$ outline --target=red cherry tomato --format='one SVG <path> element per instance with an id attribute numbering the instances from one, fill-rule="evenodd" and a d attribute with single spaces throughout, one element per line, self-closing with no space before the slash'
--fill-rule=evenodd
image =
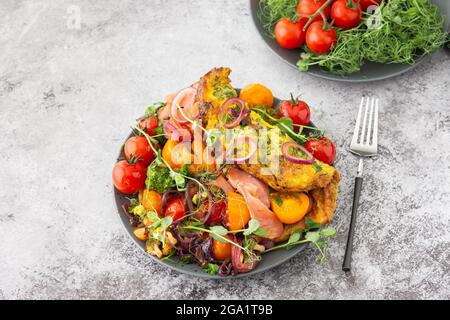
<path id="1" fill-rule="evenodd" d="M 125 160 L 117 162 L 113 169 L 112 176 L 113 182 L 117 190 L 125 194 L 131 194 L 135 193 L 144 188 L 145 184 L 146 176 L 146 167 L 140 162 L 135 164 L 131 164 Z"/>
<path id="2" fill-rule="evenodd" d="M 306 34 L 306 43 L 309 49 L 313 52 L 317 54 L 326 54 L 330 52 L 336 43 L 336 32 L 334 28 L 327 24 L 325 28 L 323 22 L 314 22 L 308 27 Z"/>
<path id="3" fill-rule="evenodd" d="M 155 159 L 155 155 L 151 147 L 148 142 L 147 138 L 143 136 L 136 136 L 127 140 L 124 147 L 125 158 L 129 161 L 131 161 L 133 157 L 137 162 L 142 162 L 143 165 L 147 166 Z"/>
<path id="4" fill-rule="evenodd" d="M 173 219 L 173 221 L 176 221 L 184 217 L 186 210 L 183 202 L 179 197 L 175 197 L 169 201 L 166 207 L 165 212 L 165 216 L 171 216 Z"/>
<path id="5" fill-rule="evenodd" d="M 292 99 L 288 101 L 284 101 L 279 107 L 279 111 L 281 112 L 284 117 L 288 117 L 292 119 L 293 124 L 305 126 L 309 124 L 310 120 L 311 112 L 309 107 L 307 103 L 301 100 L 298 100 L 292 97 Z M 295 128 L 297 132 L 300 127 L 297 126 Z"/>
<path id="6" fill-rule="evenodd" d="M 158 121 L 157 117 L 153 115 L 143 119 L 139 120 L 138 124 L 140 128 L 146 132 L 147 134 L 151 136 L 154 135 L 154 131 L 157 127 L 158 129 Z"/>
<path id="7" fill-rule="evenodd" d="M 358 1 L 352 0 L 338 0 L 333 3 L 331 11 L 331 17 L 334 22 L 335 26 L 345 29 L 350 29 L 355 27 L 359 25 L 361 21 L 361 9 Z"/>
<path id="8" fill-rule="evenodd" d="M 298 48 L 302 46 L 305 40 L 305 31 L 302 30 L 305 24 L 304 22 L 299 22 L 295 23 L 287 18 L 281 18 L 277 23 L 274 30 L 276 40 L 281 47 L 288 49 L 293 49 Z"/>
<path id="9" fill-rule="evenodd" d="M 298 15 L 306 16 L 299 19 L 301 21 L 306 24 L 308 21 L 310 16 L 314 14 L 327 0 L 300 0 L 297 6 L 296 10 Z M 329 18 L 330 14 L 330 6 L 326 6 L 323 12 L 327 20 Z M 323 22 L 323 18 L 320 14 L 312 21 L 318 21 Z"/>
<path id="10" fill-rule="evenodd" d="M 336 154 L 336 148 L 334 144 L 326 137 L 319 138 L 321 139 L 312 138 L 306 142 L 305 147 L 316 159 L 330 165 L 334 162 Z"/>
<path id="11" fill-rule="evenodd" d="M 366 11 L 368 8 L 369 7 L 373 5 L 375 6 L 379 6 L 381 4 L 382 0 L 360 0 L 360 4 L 361 10 Z"/>
<path id="12" fill-rule="evenodd" d="M 211 225 L 218 225 L 222 223 L 222 219 L 225 214 L 227 205 L 225 201 L 220 201 L 222 202 L 215 203 L 212 205 L 211 212 L 210 216 L 208 218 L 205 222 L 206 224 Z"/>

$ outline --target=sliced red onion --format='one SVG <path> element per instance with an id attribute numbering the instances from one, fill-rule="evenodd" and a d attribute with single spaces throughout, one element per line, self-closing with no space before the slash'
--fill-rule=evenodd
<path id="1" fill-rule="evenodd" d="M 227 150 L 226 155 L 226 160 L 227 162 L 231 162 L 237 164 L 242 163 L 249 159 L 256 153 L 257 149 L 257 142 L 254 138 L 243 136 L 241 136 L 236 138 L 234 142 L 231 146 L 231 151 L 230 153 L 230 148 Z M 250 148 L 247 155 L 246 155 L 242 157 L 235 157 L 234 153 L 234 149 L 238 147 L 241 147 L 246 144 L 248 144 Z"/>
<path id="2" fill-rule="evenodd" d="M 314 163 L 314 158 L 312 154 L 306 149 L 302 146 L 292 141 L 291 142 L 287 142 L 282 145 L 282 150 L 281 150 L 284 157 L 289 161 L 298 164 L 310 164 Z M 303 154 L 307 156 L 307 158 L 301 158 L 290 154 L 289 151 L 290 148 L 295 148 L 301 151 Z"/>
<path id="3" fill-rule="evenodd" d="M 231 255 L 232 263 L 234 270 L 238 273 L 244 273 L 248 272 L 252 270 L 256 267 L 257 263 L 258 262 L 256 258 L 252 257 L 245 257 L 240 248 L 234 245 L 232 245 L 231 251 Z"/>
<path id="4" fill-rule="evenodd" d="M 191 87 L 189 87 L 184 89 L 177 93 L 173 100 L 171 104 L 171 115 L 174 120 L 181 124 L 189 122 L 181 113 L 178 109 L 178 106 L 182 108 L 186 116 L 191 116 L 194 118 L 198 115 L 196 114 L 192 115 L 190 111 L 193 107 L 195 102 L 195 98 L 197 90 Z M 182 105 L 182 101 L 188 97 L 188 102 L 186 106 Z M 198 109 L 197 112 L 198 114 Z"/>
<path id="5" fill-rule="evenodd" d="M 245 109 L 246 111 L 245 102 L 238 98 L 231 98 L 224 102 L 224 103 L 221 108 L 220 115 L 219 113 L 219 118 L 220 120 L 223 116 L 225 114 L 229 115 L 229 107 L 235 104 L 237 104 L 241 106 L 240 111 L 238 117 L 230 123 L 223 123 L 223 126 L 227 128 L 233 128 L 239 125 L 246 113 Z"/>
<path id="6" fill-rule="evenodd" d="M 170 121 L 166 121 L 163 127 L 166 138 L 175 141 L 179 142 L 186 141 L 191 141 L 191 135 L 189 131 L 187 129 L 178 127 Z"/>

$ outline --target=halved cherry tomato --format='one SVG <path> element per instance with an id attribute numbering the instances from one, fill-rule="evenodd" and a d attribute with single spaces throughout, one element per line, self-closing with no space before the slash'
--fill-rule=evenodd
<path id="1" fill-rule="evenodd" d="M 166 207 L 165 212 L 165 216 L 171 216 L 173 219 L 173 221 L 176 221 L 184 217 L 186 210 L 183 202 L 179 197 L 175 197 L 169 201 Z"/>
<path id="2" fill-rule="evenodd" d="M 148 135 L 152 136 L 154 135 L 154 131 L 157 127 L 158 129 L 158 120 L 156 116 L 153 115 L 146 118 L 139 120 L 138 124 L 141 129 L 145 131 Z"/>
<path id="3" fill-rule="evenodd" d="M 244 87 L 241 91 L 239 97 L 251 107 L 261 105 L 269 107 L 272 107 L 274 102 L 274 98 L 273 94 L 271 90 L 265 86 L 259 83 L 254 83 Z"/>
<path id="4" fill-rule="evenodd" d="M 331 17 L 334 22 L 335 26 L 345 29 L 350 29 L 355 27 L 359 25 L 361 21 L 361 8 L 359 2 L 354 0 L 338 0 L 333 3 L 331 11 Z"/>
<path id="5" fill-rule="evenodd" d="M 336 154 L 336 148 L 333 142 L 331 142 L 327 137 L 323 137 L 319 139 L 312 138 L 306 142 L 305 147 L 316 159 L 330 165 L 334 162 Z"/>
<path id="6" fill-rule="evenodd" d="M 191 153 L 191 146 L 190 142 L 185 142 L 179 143 L 175 141 L 171 140 L 167 140 L 164 146 L 162 153 L 162 158 L 173 168 L 179 168 L 186 164 L 191 164 L 193 159 L 193 155 Z"/>
<path id="7" fill-rule="evenodd" d="M 148 234 L 145 227 L 134 228 L 133 234 L 140 240 L 144 241 L 148 240 Z"/>
<path id="8" fill-rule="evenodd" d="M 366 11 L 369 7 L 373 5 L 375 6 L 379 6 L 381 4 L 382 0 L 360 0 L 360 2 L 361 10 Z"/>
<path id="9" fill-rule="evenodd" d="M 292 97 L 292 99 L 288 101 L 285 101 L 280 105 L 279 110 L 283 115 L 283 116 L 288 117 L 292 119 L 293 124 L 307 126 L 310 121 L 311 112 L 309 107 L 307 103 L 301 100 L 296 99 Z M 295 129 L 297 132 L 300 128 L 296 125 Z"/>
<path id="10" fill-rule="evenodd" d="M 131 194 L 135 193 L 144 188 L 146 177 L 146 167 L 140 161 L 135 164 L 131 164 L 125 160 L 117 162 L 112 171 L 112 176 L 113 182 L 116 188 L 121 192 L 125 194 Z"/>
<path id="11" fill-rule="evenodd" d="M 130 162 L 133 157 L 137 162 L 142 162 L 146 167 L 155 159 L 155 155 L 151 147 L 148 142 L 147 138 L 143 136 L 135 136 L 127 140 L 124 147 L 124 151 L 126 159 Z"/>
<path id="12" fill-rule="evenodd" d="M 155 191 L 145 189 L 141 191 L 139 195 L 140 201 L 146 210 L 153 211 L 157 212 L 159 216 L 160 215 L 162 214 L 162 196 L 158 193 Z"/>
<path id="13" fill-rule="evenodd" d="M 305 39 L 305 31 L 302 30 L 305 25 L 305 21 L 293 22 L 287 18 L 281 18 L 277 23 L 274 30 L 275 38 L 279 45 L 284 48 L 289 49 L 293 49 L 301 47 L 304 43 Z"/>
<path id="14" fill-rule="evenodd" d="M 299 222 L 311 209 L 311 203 L 310 199 L 308 195 L 304 193 L 278 193 L 270 195 L 270 199 L 271 207 L 273 211 L 276 215 L 280 221 L 286 224 L 293 224 Z"/>
<path id="15" fill-rule="evenodd" d="M 212 249 L 212 255 L 215 260 L 223 261 L 225 260 L 231 256 L 231 243 L 228 242 L 224 243 L 218 240 L 214 239 L 213 238 Z M 229 236 L 224 236 L 229 239 L 231 238 Z"/>
<path id="16" fill-rule="evenodd" d="M 309 49 L 313 52 L 317 54 L 326 54 L 330 52 L 336 43 L 336 31 L 331 25 L 320 22 L 313 22 L 308 28 L 306 35 L 306 43 Z"/>
<path id="17" fill-rule="evenodd" d="M 247 224 L 251 218 L 249 210 L 244 197 L 238 193 L 232 192 L 227 193 L 228 201 L 226 213 L 224 220 L 225 225 L 230 231 L 243 229 Z"/>
<path id="18" fill-rule="evenodd" d="M 297 6 L 296 10 L 298 15 L 300 15 L 300 21 L 304 22 L 306 24 L 309 19 L 309 17 L 313 15 L 327 0 L 300 0 Z M 329 18 L 330 12 L 330 6 L 326 6 L 323 12 L 327 20 Z M 320 14 L 312 21 L 316 21 L 323 22 L 323 18 Z"/>

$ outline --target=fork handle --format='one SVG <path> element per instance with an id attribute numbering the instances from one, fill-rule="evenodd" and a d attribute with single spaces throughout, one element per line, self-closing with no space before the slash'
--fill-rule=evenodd
<path id="1" fill-rule="evenodd" d="M 359 205 L 359 200 L 362 187 L 363 178 L 359 176 L 355 178 L 355 184 L 353 202 L 351 218 L 350 226 L 348 236 L 346 248 L 342 270 L 347 272 L 351 270 L 352 251 L 353 243 L 354 230 L 356 222 L 358 205 Z"/>

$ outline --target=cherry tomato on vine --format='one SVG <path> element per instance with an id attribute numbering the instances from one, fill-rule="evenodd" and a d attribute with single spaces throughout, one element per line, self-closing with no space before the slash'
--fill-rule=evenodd
<path id="1" fill-rule="evenodd" d="M 306 37 L 306 43 L 309 49 L 313 52 L 317 54 L 326 54 L 330 52 L 336 43 L 336 32 L 334 28 L 328 24 L 325 24 L 321 22 L 313 22 L 307 30 Z"/>
<path id="2" fill-rule="evenodd" d="M 114 167 L 112 173 L 112 177 L 114 185 L 121 193 L 127 194 L 131 194 L 135 193 L 144 188 L 145 184 L 146 176 L 146 167 L 140 162 L 132 164 L 125 160 L 117 162 Z"/>
<path id="3" fill-rule="evenodd" d="M 311 112 L 309 107 L 307 103 L 301 100 L 296 99 L 291 94 L 291 100 L 285 101 L 279 106 L 279 110 L 283 116 L 288 117 L 292 119 L 293 124 L 305 126 L 309 124 L 310 120 Z M 295 126 L 295 130 L 298 131 L 299 127 Z"/>
<path id="4" fill-rule="evenodd" d="M 157 127 L 158 129 L 158 120 L 156 116 L 153 115 L 146 118 L 139 120 L 138 124 L 141 129 L 145 131 L 148 135 L 152 136 L 154 135 L 154 131 Z"/>
<path id="5" fill-rule="evenodd" d="M 142 162 L 143 165 L 147 166 L 155 159 L 155 155 L 151 147 L 148 142 L 147 138 L 143 136 L 136 136 L 127 140 L 125 144 L 124 149 L 125 156 L 128 161 L 132 161 L 133 158 L 138 162 Z"/>
<path id="6" fill-rule="evenodd" d="M 165 212 L 165 216 L 171 216 L 173 219 L 173 221 L 176 221 L 180 219 L 185 215 L 186 209 L 182 200 L 178 197 L 175 197 L 169 201 L 166 207 Z"/>
<path id="7" fill-rule="evenodd" d="M 366 11 L 368 8 L 369 7 L 373 5 L 375 6 L 379 6 L 381 4 L 382 0 L 360 0 L 360 2 L 361 10 Z"/>
<path id="8" fill-rule="evenodd" d="M 336 148 L 333 142 L 332 142 L 326 137 L 319 138 L 321 139 L 312 138 L 306 142 L 305 147 L 316 159 L 330 165 L 334 162 L 336 154 Z"/>
<path id="9" fill-rule="evenodd" d="M 281 18 L 277 23 L 274 30 L 276 40 L 281 47 L 288 49 L 293 49 L 298 48 L 302 46 L 305 40 L 305 31 L 303 31 L 304 23 L 302 22 L 293 22 L 287 18 Z"/>
<path id="10" fill-rule="evenodd" d="M 324 5 L 327 0 L 300 0 L 297 6 L 297 7 L 296 11 L 298 15 L 306 16 L 299 19 L 306 24 L 308 21 L 310 16 L 317 12 L 322 5 Z M 329 5 L 324 8 L 323 13 L 327 20 L 328 19 L 330 15 L 330 7 Z M 320 14 L 312 21 L 319 21 L 323 22 L 322 14 L 321 16 Z"/>
<path id="11" fill-rule="evenodd" d="M 358 26 L 361 21 L 361 10 L 359 2 L 356 0 L 338 0 L 333 3 L 331 11 L 331 17 L 334 22 L 335 26 L 345 29 L 351 29 Z"/>

